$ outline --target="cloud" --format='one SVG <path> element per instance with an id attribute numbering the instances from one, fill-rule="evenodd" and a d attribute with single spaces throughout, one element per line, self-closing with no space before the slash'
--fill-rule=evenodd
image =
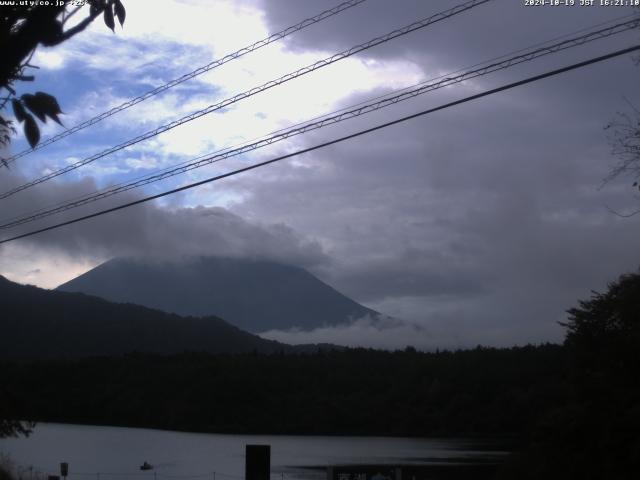
<path id="1" fill-rule="evenodd" d="M 262 337 L 290 344 L 328 343 L 341 346 L 392 349 L 403 348 L 409 345 L 425 350 L 440 348 L 429 334 L 423 326 L 383 316 L 367 316 L 355 319 L 344 325 L 322 327 L 307 331 L 298 329 L 282 330 L 272 330 L 258 334 Z"/>
<path id="2" fill-rule="evenodd" d="M 269 35 L 263 12 L 250 2 L 186 2 L 168 0 L 155 2 L 152 16 L 146 6 L 135 3 L 128 10 L 126 26 L 114 35 L 100 22 L 94 22 L 90 29 L 55 49 L 40 49 L 34 63 L 42 62 L 76 79 L 75 83 L 94 87 L 55 92 L 65 109 L 65 124 L 72 125 L 119 105 L 127 99 L 148 90 L 150 78 L 158 85 Z M 197 119 L 88 166 L 83 170 L 103 184 L 127 177 L 123 164 L 134 170 L 141 165 L 165 166 L 258 137 L 277 129 L 332 111 L 349 96 L 414 84 L 423 78 L 423 72 L 415 63 L 402 59 L 349 58 L 278 87 L 239 102 L 220 111 Z M 49 154 L 35 153 L 34 158 L 47 161 L 47 169 L 60 168 L 69 151 L 94 153 L 217 102 L 332 55 L 332 50 L 291 51 L 280 41 L 234 61 L 122 112 L 100 123 L 100 134 L 94 128 L 59 142 Z M 45 125 L 43 134 L 57 133 L 59 128 Z M 292 24 L 319 12 L 309 10 Z M 108 49 L 109 55 L 100 54 Z"/>
<path id="3" fill-rule="evenodd" d="M 220 55 L 239 48 L 267 36 L 266 31 L 261 21 L 261 13 L 250 6 L 250 1 L 222 1 L 218 2 L 174 0 L 157 0 L 152 7 L 141 2 L 131 2 L 127 7 L 127 21 L 122 29 L 118 26 L 115 35 L 105 27 L 100 17 L 83 32 L 55 49 L 38 49 L 33 61 L 57 69 L 75 63 L 89 69 L 123 71 L 140 73 L 140 67 L 150 66 L 156 61 L 161 61 L 164 69 L 180 65 L 184 68 L 198 57 L 202 57 L 205 48 L 209 55 Z M 84 19 L 82 11 L 75 20 Z M 96 45 L 102 46 L 102 51 L 96 49 Z M 88 9 L 84 10 L 85 17 Z"/>
<path id="4" fill-rule="evenodd" d="M 449 316 L 444 317 L 434 311 L 427 322 L 408 321 L 382 315 L 378 316 L 368 316 L 353 320 L 345 324 L 334 326 L 326 326 L 307 331 L 294 328 L 287 330 L 273 330 L 260 333 L 261 337 L 294 345 L 326 343 L 341 346 L 351 347 L 376 348 L 390 350 L 403 349 L 410 346 L 422 351 L 432 351 L 445 349 L 454 350 L 462 348 L 471 348 L 477 345 L 507 347 L 517 344 L 537 343 L 562 340 L 561 328 L 554 322 L 532 329 L 530 323 L 518 324 L 525 329 L 515 339 L 512 329 L 506 328 L 503 317 L 498 321 L 491 322 L 476 315 L 474 319 Z M 412 298 L 401 298 L 400 300 L 404 306 L 411 303 Z"/>
<path id="5" fill-rule="evenodd" d="M 625 104 L 624 97 L 637 104 L 637 68 L 629 58 L 618 59 L 465 104 L 277 164 L 59 232 L 47 234 L 2 250 L 3 267 L 23 276 L 41 265 L 23 259 L 32 254 L 44 265 L 33 281 L 44 282 L 54 267 L 43 256 L 68 264 L 70 275 L 84 265 L 112 255 L 206 253 L 267 256 L 308 267 L 325 282 L 370 307 L 409 323 L 388 325 L 366 318 L 338 328 L 268 333 L 284 341 L 321 341 L 402 348 L 408 343 L 423 348 L 485 344 L 494 345 L 561 340 L 563 311 L 640 263 L 636 240 L 640 233 L 638 222 L 613 216 L 605 206 L 624 211 L 638 208 L 630 186 L 622 180 L 597 189 L 613 163 L 603 127 Z M 471 11 L 386 44 L 155 138 L 45 188 L 37 197 L 23 196 L 4 206 L 11 212 L 34 208 L 123 179 L 150 166 L 162 166 L 255 137 L 309 117 L 592 25 L 627 12 L 608 8 L 524 8 L 520 2 L 490 2 Z M 68 117 L 78 119 L 148 89 L 149 83 L 161 82 L 335 5 L 333 1 L 262 0 L 257 2 L 157 2 L 157 15 L 149 16 L 145 2 L 133 2 L 125 29 L 114 36 L 98 23 L 88 33 L 43 61 L 65 78 L 78 102 Z M 398 5 L 384 0 L 370 0 L 357 7 L 139 106 L 60 146 L 60 162 L 101 149 L 165 121 L 436 12 L 451 7 L 451 2 L 407 0 Z M 411 101 L 331 127 L 145 189 L 148 193 L 326 141 L 538 73 L 614 50 L 636 41 L 637 31 L 415 98 Z M 50 164 L 48 156 L 34 154 L 21 170 L 25 176 Z M 91 58 L 91 47 L 100 43 L 118 58 Z"/>
<path id="6" fill-rule="evenodd" d="M 148 203 L 17 241 L 9 247 L 0 246 L 0 255 L 18 255 L 12 245 L 18 245 L 22 251 L 38 251 L 40 258 L 44 252 L 51 256 L 75 257 L 85 263 L 95 263 L 115 256 L 156 257 L 166 259 L 178 259 L 185 256 L 218 255 L 217 256 L 263 258 L 306 267 L 325 262 L 327 257 L 318 243 L 301 235 L 283 223 L 249 222 L 222 207 L 169 208 Z M 23 192 L 5 204 L 7 214 L 3 219 L 33 211 L 44 199 L 53 203 L 77 197 L 92 191 L 96 186 L 90 178 L 77 182 L 49 182 L 39 187 Z M 88 207 L 3 232 L 6 237 L 65 220 L 99 209 L 106 208 L 139 198 L 136 194 L 129 193 Z M 6 175 L 0 178 L 0 187 L 5 188 L 23 179 Z M 24 278 L 29 274 L 22 268 Z"/>
<path id="7" fill-rule="evenodd" d="M 610 70 L 606 66 L 581 80 L 580 89 L 591 100 L 587 102 L 572 89 L 557 89 L 564 84 L 559 78 L 552 93 L 544 85 L 515 91 L 456 108 L 304 156 L 305 170 L 289 164 L 272 167 L 258 177 L 236 179 L 225 186 L 245 194 L 245 201 L 234 208 L 242 215 L 276 218 L 318 239 L 334 262 L 322 265 L 313 270 L 332 285 L 375 310 L 422 325 L 443 345 L 505 344 L 562 340 L 562 330 L 556 323 L 564 318 L 564 312 L 593 289 L 601 289 L 621 273 L 635 269 L 640 261 L 634 242 L 640 232 L 637 222 L 628 222 L 608 213 L 604 205 L 634 205 L 630 190 L 613 185 L 597 190 L 608 169 L 609 148 L 602 128 L 622 92 L 630 91 L 632 77 L 594 95 L 595 87 Z M 464 95 L 465 88 L 441 92 L 432 105 Z M 335 132 L 321 132 L 308 138 L 307 145 L 339 135 Z M 385 118 L 396 118 L 417 108 L 407 104 Z M 342 126 L 340 135 L 356 130 L 357 126 Z M 321 332 L 324 337 L 340 338 L 340 332 Z"/>
<path id="8" fill-rule="evenodd" d="M 36 285 L 42 288 L 54 288 L 98 265 L 105 258 L 80 258 L 71 252 L 67 253 L 57 252 L 53 254 L 51 250 L 41 249 L 36 246 L 17 243 L 11 243 L 0 246 L 0 257 L 1 261 L 0 274 L 11 280 L 19 283 Z M 33 269 L 34 265 L 38 268 Z"/>
<path id="9" fill-rule="evenodd" d="M 435 65 L 458 68 L 492 56 L 523 48 L 608 20 L 632 13 L 631 9 L 623 9 L 572 7 L 562 9 L 526 8 L 521 2 L 488 2 L 443 21 L 436 23 L 402 38 L 366 52 L 364 56 L 378 59 L 403 58 Z M 434 0 L 427 2 L 419 0 L 404 0 L 395 6 L 384 0 L 371 0 L 330 20 L 324 28 L 306 29 L 287 42 L 287 47 L 293 51 L 303 51 L 319 49 L 338 51 L 443 11 L 462 3 L 448 0 Z M 265 13 L 265 22 L 272 31 L 276 31 L 309 14 L 309 4 L 295 0 L 259 0 L 258 4 Z M 315 9 L 330 8 L 335 4 L 330 0 L 314 2 Z"/>

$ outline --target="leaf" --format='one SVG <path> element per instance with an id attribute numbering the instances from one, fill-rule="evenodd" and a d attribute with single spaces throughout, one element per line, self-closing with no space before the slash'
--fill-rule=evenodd
<path id="1" fill-rule="evenodd" d="M 42 92 L 36 92 L 34 96 L 38 103 L 41 107 L 44 114 L 51 118 L 56 122 L 62 126 L 62 124 L 58 117 L 58 114 L 62 114 L 60 107 L 55 97 L 46 93 Z"/>
<path id="2" fill-rule="evenodd" d="M 20 97 L 28 109 L 38 117 L 42 122 L 46 122 L 46 118 L 44 109 L 39 100 L 32 94 L 25 94 Z"/>
<path id="3" fill-rule="evenodd" d="M 54 18 L 49 19 L 44 21 L 39 24 L 40 29 L 39 30 L 40 43 L 45 46 L 54 46 L 62 41 L 63 29 L 62 23 Z"/>
<path id="4" fill-rule="evenodd" d="M 62 112 L 58 103 L 55 97 L 47 93 L 39 91 L 35 93 L 35 97 L 44 105 L 46 106 L 47 110 L 47 114 L 52 113 L 61 114 Z"/>
<path id="5" fill-rule="evenodd" d="M 115 0 L 114 5 L 114 10 L 119 22 L 122 28 L 126 17 L 126 11 L 124 6 L 121 2 L 120 0 Z"/>
<path id="6" fill-rule="evenodd" d="M 24 132 L 27 139 L 32 149 L 36 146 L 40 139 L 40 132 L 38 127 L 33 116 L 27 113 L 25 119 Z"/>
<path id="7" fill-rule="evenodd" d="M 21 98 L 30 111 L 34 113 L 42 122 L 46 122 L 46 117 L 51 118 L 59 124 L 62 125 L 58 117 L 62 112 L 57 101 L 53 96 L 43 92 L 36 92 L 35 95 L 29 94 L 24 94 Z"/>
<path id="8" fill-rule="evenodd" d="M 93 17 L 97 17 L 100 12 L 100 7 L 95 3 L 90 3 L 90 15 Z"/>
<path id="9" fill-rule="evenodd" d="M 8 141 L 9 137 L 8 133 L 10 132 L 15 134 L 16 130 L 14 126 L 13 125 L 13 120 L 8 120 L 4 118 L 0 115 L 0 132 L 4 134 L 3 138 L 7 139 Z"/>
<path id="10" fill-rule="evenodd" d="M 25 120 L 27 114 L 21 102 L 17 99 L 13 99 L 12 101 L 12 105 L 15 117 L 18 122 L 21 122 Z"/>
<path id="11" fill-rule="evenodd" d="M 115 33 L 115 24 L 112 6 L 111 4 L 110 4 L 105 7 L 103 18 L 106 25 L 109 28 Z"/>

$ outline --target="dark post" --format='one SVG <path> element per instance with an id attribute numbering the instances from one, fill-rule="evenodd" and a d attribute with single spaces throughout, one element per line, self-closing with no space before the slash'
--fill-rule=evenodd
<path id="1" fill-rule="evenodd" d="M 63 462 L 61 463 L 60 464 L 60 472 L 62 477 L 66 480 L 66 479 L 68 475 L 69 466 L 67 462 Z"/>
<path id="2" fill-rule="evenodd" d="M 329 466 L 327 468 L 327 480 L 333 480 L 333 467 Z"/>
<path id="3" fill-rule="evenodd" d="M 270 445 L 246 445 L 245 479 L 246 480 L 270 480 Z"/>

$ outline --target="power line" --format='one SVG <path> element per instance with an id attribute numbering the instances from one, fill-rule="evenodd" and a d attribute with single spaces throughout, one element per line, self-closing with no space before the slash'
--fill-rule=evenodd
<path id="1" fill-rule="evenodd" d="M 330 116 L 361 106 L 372 107 L 366 103 L 381 99 L 385 102 L 392 100 L 389 95 L 399 96 L 406 92 L 408 94 L 419 87 L 443 78 L 458 80 L 460 76 L 453 78 L 454 74 L 482 65 L 487 69 L 495 65 L 498 60 L 505 59 L 503 69 L 516 64 L 517 57 L 507 58 L 511 55 L 528 51 L 523 61 L 533 60 L 537 54 L 542 55 L 579 45 L 624 31 L 625 27 L 636 28 L 635 22 L 625 22 L 595 31 L 586 34 L 566 41 L 550 45 L 551 42 L 557 41 L 588 30 L 636 16 L 631 14 L 603 22 L 565 34 L 561 36 L 478 63 L 466 68 L 460 69 L 387 94 L 381 95 L 315 118 L 274 131 L 269 135 L 273 136 L 304 125 L 308 127 L 311 122 L 325 120 Z M 61 202 L 49 207 L 45 207 L 0 221 L 0 229 L 5 229 L 33 221 L 126 191 L 176 175 L 183 172 L 177 171 L 186 166 L 186 171 L 219 161 L 234 156 L 230 151 L 234 149 L 244 148 L 250 143 L 257 143 L 258 139 L 249 142 L 245 142 L 210 153 L 202 155 L 194 159 L 167 167 L 154 174 L 147 174 L 119 184 L 113 185 L 93 193 L 83 195 Z M 259 141 L 264 141 L 268 136 L 262 136 Z M 531 50 L 541 46 L 546 46 L 535 51 Z M 224 158 L 211 159 L 213 155 Z M 464 75 L 475 73 L 466 71 Z M 475 76 L 491 72 L 485 71 Z M 265 145 L 257 145 L 257 149 Z"/>
<path id="2" fill-rule="evenodd" d="M 294 33 L 324 20 L 362 3 L 368 0 L 350 0 L 340 4 L 333 8 L 322 12 L 254 43 L 222 57 L 168 82 L 158 87 L 125 102 L 66 130 L 40 143 L 32 149 L 26 149 L 6 159 L 6 163 L 9 164 L 22 157 L 56 142 L 70 135 L 95 124 L 111 116 L 146 100 L 182 83 L 214 69 L 222 65 L 284 38 Z"/>
<path id="3" fill-rule="evenodd" d="M 2 244 L 66 226 L 160 198 L 239 174 L 289 158 L 316 150 L 348 140 L 422 116 L 500 92 L 593 64 L 636 51 L 640 50 L 640 44 L 588 60 L 521 80 L 452 102 L 391 121 L 348 135 L 291 153 L 216 176 L 134 201 L 87 215 L 15 236 L 4 240 L 0 240 L 0 244 Z"/>
<path id="4" fill-rule="evenodd" d="M 0 200 L 26 189 L 91 163 L 103 157 L 163 133 L 183 124 L 228 106 L 239 101 L 324 67 L 368 49 L 451 17 L 492 0 L 471 0 L 447 10 L 410 24 L 364 43 L 358 45 L 278 78 L 224 100 L 145 133 L 125 142 L 50 173 L 30 182 L 26 183 L 0 194 Z"/>
<path id="5" fill-rule="evenodd" d="M 229 148 L 199 157 L 190 161 L 141 178 L 110 187 L 99 192 L 82 196 L 75 200 L 57 205 L 48 209 L 41 209 L 35 212 L 3 221 L 0 225 L 0 229 L 10 228 L 34 221 L 118 194 L 136 188 L 187 172 L 225 159 L 243 154 L 301 134 L 372 112 L 438 89 L 495 72 L 554 53 L 579 46 L 636 28 L 640 25 L 640 19 L 625 22 L 595 31 L 541 48 L 453 76 L 444 76 L 443 80 L 432 82 L 423 82 L 416 88 L 399 93 L 392 96 L 387 95 L 381 100 L 369 103 L 363 102 L 353 109 L 344 109 L 333 115 L 326 115 L 315 121 L 306 122 L 302 125 L 280 130 L 271 135 L 235 148 Z"/>
<path id="6" fill-rule="evenodd" d="M 219 154 L 257 140 L 267 136 L 263 135 L 252 140 L 239 143 L 216 151 L 201 155 L 195 158 L 162 168 L 154 174 L 147 174 L 138 176 L 128 181 L 106 187 L 94 192 L 78 196 L 27 212 L 0 220 L 0 229 L 14 226 L 13 221 L 18 220 L 22 224 L 82 205 L 98 196 L 97 200 L 104 198 L 103 193 L 107 196 L 118 193 L 112 190 L 130 185 L 134 182 L 142 181 L 181 166 L 202 160 L 214 154 Z M 446 77 L 450 78 L 458 73 L 507 58 L 518 53 L 530 51 L 536 47 L 547 46 L 552 43 L 605 25 L 610 25 L 631 18 L 637 18 L 636 14 L 628 14 L 575 30 L 529 46 L 515 50 L 487 60 L 434 77 L 400 89 L 370 98 L 364 101 L 341 108 L 330 113 L 325 114 L 273 131 L 268 135 L 272 135 L 340 113 L 371 102 L 375 100 L 384 99 L 391 95 L 409 91 L 417 87 Z M 30 218 L 38 214 L 43 213 L 36 218 Z M 124 191 L 137 187 L 133 187 L 124 189 Z"/>

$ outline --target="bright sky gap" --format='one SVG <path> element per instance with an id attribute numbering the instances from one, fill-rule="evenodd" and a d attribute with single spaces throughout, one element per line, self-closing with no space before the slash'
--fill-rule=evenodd
<path id="1" fill-rule="evenodd" d="M 123 192 L 197 168 L 260 148 L 290 137 L 374 111 L 434 90 L 459 83 L 469 79 L 488 74 L 567 49 L 576 47 L 592 41 L 601 39 L 636 28 L 640 25 L 640 20 L 631 20 L 626 22 L 592 32 L 500 61 L 481 68 L 471 70 L 459 75 L 453 76 L 446 75 L 444 79 L 433 83 L 422 82 L 419 87 L 358 108 L 333 116 L 328 115 L 320 121 L 306 124 L 301 127 L 289 129 L 266 138 L 237 148 L 225 149 L 222 153 L 215 152 L 182 165 L 167 169 L 163 172 L 150 175 L 138 180 L 111 187 L 107 189 L 49 209 L 43 209 L 36 213 L 3 221 L 0 225 L 0 229 L 7 229 L 31 222 Z"/>
<path id="2" fill-rule="evenodd" d="M 26 149 L 6 159 L 7 164 L 12 164 L 15 160 L 47 146 L 70 135 L 95 124 L 107 118 L 193 78 L 210 71 L 230 61 L 235 60 L 245 55 L 286 37 L 309 26 L 313 25 L 355 6 L 359 5 L 368 0 L 349 0 L 307 19 L 234 52 L 226 55 L 220 59 L 211 62 L 143 94 L 106 111 L 45 140 L 41 142 L 34 148 Z"/>
<path id="3" fill-rule="evenodd" d="M 322 60 L 241 93 L 176 120 L 91 156 L 19 186 L 0 194 L 0 199 L 5 199 L 19 192 L 86 165 L 106 156 L 168 131 L 183 124 L 222 109 L 237 102 L 297 78 L 374 47 L 467 11 L 492 0 L 472 0 L 439 13 L 417 21 L 361 44 L 355 46 Z"/>
<path id="4" fill-rule="evenodd" d="M 32 236 L 96 217 L 144 203 L 176 193 L 242 173 L 283 160 L 348 140 L 409 120 L 486 96 L 563 73 L 596 63 L 640 50 L 640 45 L 634 46 L 559 69 L 532 77 L 469 97 L 405 117 L 342 137 L 302 150 L 220 175 L 142 199 L 71 220 L 9 238 L 0 240 L 1 244 Z"/>

